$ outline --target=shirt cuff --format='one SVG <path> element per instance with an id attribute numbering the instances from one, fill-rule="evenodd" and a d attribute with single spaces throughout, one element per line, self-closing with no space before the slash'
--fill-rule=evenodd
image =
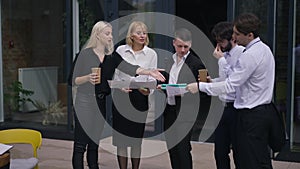
<path id="1" fill-rule="evenodd" d="M 199 89 L 201 92 L 205 92 L 205 87 L 207 83 L 203 82 L 199 82 Z"/>

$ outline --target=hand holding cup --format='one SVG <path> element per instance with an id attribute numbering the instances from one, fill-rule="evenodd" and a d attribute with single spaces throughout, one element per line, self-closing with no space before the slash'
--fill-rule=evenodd
<path id="1" fill-rule="evenodd" d="M 101 68 L 97 67 L 93 67 L 92 69 L 91 67 L 92 75 L 92 80 L 93 84 L 100 84 L 101 82 Z"/>
<path id="2" fill-rule="evenodd" d="M 207 71 L 208 73 L 207 69 L 200 69 L 198 70 L 199 76 L 198 74 L 199 79 L 197 79 L 201 82 L 207 82 L 207 75 L 208 75 Z"/>

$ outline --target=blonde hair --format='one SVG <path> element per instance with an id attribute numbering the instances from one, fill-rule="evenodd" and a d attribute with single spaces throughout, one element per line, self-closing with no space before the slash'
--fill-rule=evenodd
<path id="1" fill-rule="evenodd" d="M 97 40 L 97 35 L 101 33 L 102 32 L 104 28 L 108 27 L 112 28 L 111 24 L 107 22 L 103 21 L 100 21 L 98 22 L 94 25 L 92 30 L 91 33 L 90 37 L 85 48 L 93 48 L 97 47 L 97 46 L 99 42 L 98 38 Z M 105 53 L 106 55 L 110 55 L 114 50 L 113 40 L 112 42 L 111 40 L 111 43 L 105 46 Z"/>
<path id="2" fill-rule="evenodd" d="M 147 27 L 143 22 L 139 21 L 135 21 L 131 23 L 128 30 L 126 37 L 126 44 L 127 44 L 132 47 L 133 42 L 131 38 L 132 35 L 134 30 L 139 26 L 144 30 L 147 32 L 147 36 L 145 40 L 145 44 L 144 44 L 145 46 L 149 44 L 148 29 Z"/>

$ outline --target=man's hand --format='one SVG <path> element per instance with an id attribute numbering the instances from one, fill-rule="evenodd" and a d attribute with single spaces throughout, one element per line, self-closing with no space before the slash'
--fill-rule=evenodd
<path id="1" fill-rule="evenodd" d="M 158 85 L 157 85 L 156 89 L 161 90 L 162 89 L 162 85 L 160 84 Z"/>
<path id="2" fill-rule="evenodd" d="M 207 82 L 212 82 L 211 77 L 209 76 L 207 76 Z M 200 82 L 201 81 L 200 76 L 199 74 L 198 76 L 198 81 Z"/>
<path id="3" fill-rule="evenodd" d="M 221 49 L 219 45 L 217 43 L 217 45 L 213 53 L 213 56 L 217 59 L 219 59 L 224 56 L 224 54 Z"/>
<path id="4" fill-rule="evenodd" d="M 187 90 L 192 93 L 194 94 L 195 93 L 199 92 L 198 84 L 196 81 L 195 83 L 191 83 L 186 86 L 186 90 Z"/>

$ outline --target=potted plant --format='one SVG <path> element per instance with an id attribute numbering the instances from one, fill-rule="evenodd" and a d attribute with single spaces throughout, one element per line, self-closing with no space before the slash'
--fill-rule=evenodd
<path id="1" fill-rule="evenodd" d="M 23 88 L 22 83 L 18 81 L 14 81 L 9 85 L 7 89 L 7 93 L 4 94 L 4 102 L 7 107 L 9 113 L 8 114 L 8 118 L 12 118 L 11 117 L 14 112 L 18 112 L 20 111 L 20 107 L 24 105 L 25 103 L 30 102 L 33 104 L 34 104 L 33 100 L 31 100 L 29 96 L 33 95 L 34 93 L 34 91 L 28 90 Z"/>
<path id="2" fill-rule="evenodd" d="M 36 101 L 35 105 L 39 111 L 43 114 L 43 118 L 42 123 L 44 125 L 54 124 L 57 125 L 60 119 L 62 119 L 65 115 L 63 107 L 60 101 L 59 101 L 52 103 L 48 104 L 50 105 L 45 105 L 45 104 L 39 101 Z"/>

